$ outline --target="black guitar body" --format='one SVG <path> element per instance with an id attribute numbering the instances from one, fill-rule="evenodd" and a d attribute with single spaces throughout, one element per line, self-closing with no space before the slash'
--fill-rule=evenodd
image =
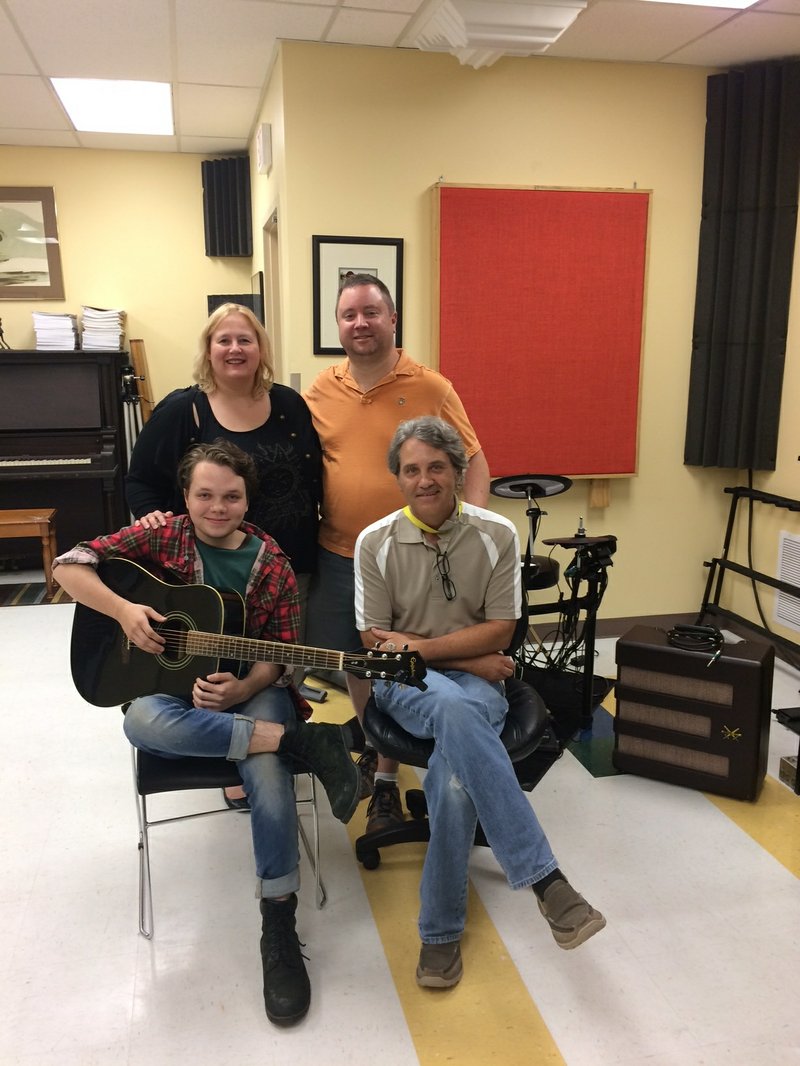
<path id="1" fill-rule="evenodd" d="M 425 663 L 419 652 L 406 650 L 362 649 L 354 654 L 244 637 L 245 603 L 236 592 L 221 593 L 206 585 L 170 585 L 156 578 L 138 564 L 122 557 L 104 560 L 98 571 L 105 584 L 127 601 L 149 605 L 167 620 L 155 626 L 166 642 L 164 652 L 158 655 L 143 652 L 130 644 L 117 621 L 77 603 L 72 629 L 71 666 L 74 683 L 82 698 L 96 706 L 110 706 L 157 693 L 189 699 L 195 678 L 226 671 L 240 677 L 249 663 L 268 662 L 291 666 L 344 670 L 366 679 L 380 679 L 414 686 L 424 691 Z"/>
<path id="2" fill-rule="evenodd" d="M 239 675 L 241 664 L 210 655 L 187 653 L 183 641 L 169 640 L 164 653 L 157 655 L 144 652 L 129 643 L 121 627 L 114 619 L 76 603 L 71 642 L 71 668 L 74 683 L 80 695 L 94 706 L 110 706 L 127 702 L 140 696 L 161 693 L 189 699 L 196 677 L 227 670 Z M 116 593 L 131 602 L 146 603 L 167 618 L 169 622 L 153 627 L 174 632 L 204 631 L 208 633 L 241 635 L 244 623 L 244 603 L 236 593 L 221 594 L 206 585 L 169 585 L 159 580 L 138 565 L 126 559 L 108 559 L 101 563 L 98 571 L 103 581 Z"/>

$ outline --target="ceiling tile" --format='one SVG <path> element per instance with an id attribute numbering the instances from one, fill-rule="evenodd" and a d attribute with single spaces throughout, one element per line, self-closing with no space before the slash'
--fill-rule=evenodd
<path id="1" fill-rule="evenodd" d="M 41 147 L 66 147 L 77 148 L 81 146 L 75 134 L 69 131 L 29 129 L 18 129 L 0 128 L 0 145 L 28 146 Z"/>
<path id="2" fill-rule="evenodd" d="M 176 152 L 178 148 L 176 136 L 160 136 L 98 133 L 81 132 L 77 135 L 83 148 L 118 150 Z"/>
<path id="3" fill-rule="evenodd" d="M 165 80 L 171 83 L 175 105 L 176 137 L 155 140 L 148 150 L 229 153 L 247 148 L 280 39 L 391 47 L 407 43 L 408 28 L 419 24 L 439 0 L 0 0 L 0 143 L 112 147 L 111 134 L 75 135 L 45 75 Z M 632 62 L 667 62 L 720 68 L 800 53 L 800 0 L 762 0 L 748 12 L 626 0 L 588 0 L 588 5 L 551 46 L 538 49 L 549 57 Z M 554 0 L 448 0 L 451 5 L 492 39 L 471 49 L 478 58 L 461 59 L 477 66 L 495 57 L 490 47 L 499 31 L 510 26 L 523 36 L 540 23 L 544 38 L 558 9 Z M 145 140 L 127 134 L 112 145 L 141 151 Z M 497 51 L 516 54 L 533 50 L 512 47 L 507 42 L 497 42 Z"/>
<path id="4" fill-rule="evenodd" d="M 318 4 L 313 6 L 293 5 L 247 0 L 228 0 L 223 7 L 218 0 L 177 0 L 176 9 L 177 43 L 177 80 L 193 83 L 261 87 L 272 64 L 276 40 L 280 38 L 318 41 L 331 19 L 331 9 Z"/>
<path id="5" fill-rule="evenodd" d="M 356 7 L 362 9 L 390 12 L 403 13 L 410 15 L 414 14 L 422 7 L 425 0 L 343 0 L 343 7 Z"/>
<path id="6" fill-rule="evenodd" d="M 256 110 L 260 101 L 260 89 L 184 84 L 178 85 L 177 98 L 177 110 L 179 117 L 179 127 L 181 135 L 214 136 L 233 138 L 248 138 L 255 120 Z"/>
<path id="7" fill-rule="evenodd" d="M 0 70 L 5 74 L 37 74 L 38 72 L 16 31 L 4 11 L 0 7 Z"/>
<path id="8" fill-rule="evenodd" d="M 134 80 L 172 80 L 168 5 L 162 0 L 73 0 L 56 4 L 49 0 L 6 0 L 7 6 L 34 53 L 43 73 L 49 76 L 104 78 L 123 77 Z"/>
<path id="9" fill-rule="evenodd" d="M 547 50 L 547 56 L 592 59 L 611 61 L 654 62 L 689 41 L 710 31 L 731 17 L 731 11 L 682 5 L 638 2 L 634 0 L 600 0 L 580 14 L 566 33 Z"/>
<path id="10" fill-rule="evenodd" d="M 403 33 L 409 21 L 407 15 L 341 8 L 337 13 L 331 29 L 326 33 L 325 42 L 392 47 Z"/>
<path id="11" fill-rule="evenodd" d="M 239 154 L 247 149 L 248 143 L 246 138 L 235 139 L 222 137 L 180 136 L 180 151 L 208 155 Z"/>
<path id="12" fill-rule="evenodd" d="M 800 15 L 800 0 L 762 0 L 758 7 L 758 12 L 779 12 Z"/>
<path id="13" fill-rule="evenodd" d="M 12 75 L 0 75 L 0 127 L 15 128 L 32 128 L 46 130 L 70 130 L 70 124 L 59 104 L 54 92 L 47 83 L 38 78 Z"/>
<path id="14" fill-rule="evenodd" d="M 786 57 L 796 57 L 800 52 L 800 16 L 748 11 L 742 13 L 740 17 L 720 27 L 712 36 L 701 39 L 678 49 L 668 56 L 670 62 L 708 65 L 713 66 L 728 66 Z"/>

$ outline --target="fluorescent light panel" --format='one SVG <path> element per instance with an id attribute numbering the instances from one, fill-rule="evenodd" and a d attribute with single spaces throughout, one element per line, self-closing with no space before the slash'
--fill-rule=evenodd
<path id="1" fill-rule="evenodd" d="M 83 132 L 121 133 L 130 134 L 173 135 L 174 129 L 170 84 L 154 82 L 94 79 L 51 78 L 53 86 L 76 129 Z"/>
<path id="2" fill-rule="evenodd" d="M 644 2 L 652 2 L 671 3 L 677 6 L 696 6 L 742 10 L 752 6 L 759 0 L 644 0 Z"/>

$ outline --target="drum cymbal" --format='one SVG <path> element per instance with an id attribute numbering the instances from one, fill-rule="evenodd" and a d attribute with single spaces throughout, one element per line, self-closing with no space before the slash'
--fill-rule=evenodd
<path id="1" fill-rule="evenodd" d="M 537 474 L 524 474 L 499 478 L 492 481 L 490 487 L 490 492 L 494 495 L 506 498 L 527 499 L 529 495 L 534 498 L 559 494 L 569 489 L 572 485 L 571 479 L 559 475 Z"/>
<path id="2" fill-rule="evenodd" d="M 607 535 L 603 536 L 575 536 L 559 538 L 553 538 L 543 539 L 543 543 L 551 546 L 555 545 L 559 546 L 576 548 L 605 543 L 616 543 L 616 537 L 612 535 Z"/>

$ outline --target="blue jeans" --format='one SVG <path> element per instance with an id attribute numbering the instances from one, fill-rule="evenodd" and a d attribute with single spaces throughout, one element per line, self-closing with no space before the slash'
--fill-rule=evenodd
<path id="1" fill-rule="evenodd" d="M 346 652 L 356 651 L 362 647 L 361 635 L 356 628 L 354 604 L 354 562 L 352 558 L 341 556 L 320 547 L 318 554 L 317 571 L 312 575 L 309 593 L 305 641 L 309 646 Z"/>
<path id="2" fill-rule="evenodd" d="M 297 813 L 291 764 L 281 755 L 269 753 L 247 754 L 255 719 L 283 723 L 294 718 L 295 710 L 287 689 L 267 687 L 246 702 L 225 713 L 194 708 L 189 701 L 161 694 L 140 698 L 131 703 L 124 718 L 124 733 L 136 748 L 164 758 L 177 758 L 185 756 L 224 757 L 236 762 L 251 808 L 251 825 L 257 877 L 257 897 L 276 898 L 298 890 L 300 884 Z"/>
<path id="3" fill-rule="evenodd" d="M 431 833 L 421 881 L 420 936 L 424 943 L 445 943 L 460 939 L 465 925 L 468 884 L 468 862 L 478 820 L 512 889 L 527 887 L 551 873 L 558 865 L 543 831 L 515 775 L 513 766 L 499 737 L 508 708 L 502 686 L 458 670 L 429 671 L 426 677 L 427 691 L 376 681 L 372 692 L 377 705 L 413 736 L 436 740 L 424 783 Z"/>

